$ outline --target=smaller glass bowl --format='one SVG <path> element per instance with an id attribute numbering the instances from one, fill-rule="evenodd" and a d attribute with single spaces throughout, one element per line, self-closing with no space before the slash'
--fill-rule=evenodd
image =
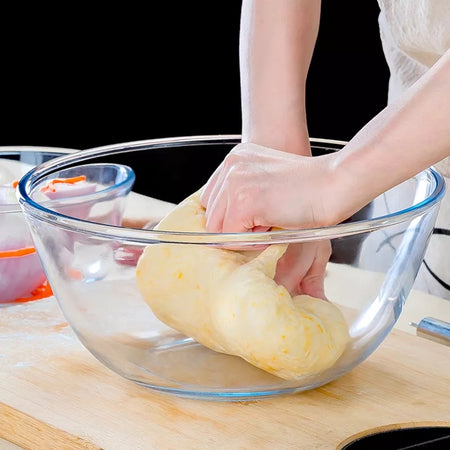
<path id="1" fill-rule="evenodd" d="M 0 151 L 0 288 L 0 305 L 19 299 L 36 298 L 31 295 L 33 291 L 42 286 L 46 279 L 37 254 L 34 249 L 34 245 L 20 207 L 17 201 L 15 185 L 21 177 L 34 167 L 59 156 L 74 153 L 78 150 L 62 148 L 26 146 L 1 146 Z M 45 295 L 48 291 L 45 287 L 41 293 Z"/>
<path id="2" fill-rule="evenodd" d="M 57 171 L 39 180 L 30 195 L 33 200 L 39 203 L 44 207 L 63 215 L 104 224 L 120 226 L 126 197 L 131 190 L 135 180 L 135 175 L 132 169 L 125 165 L 109 163 L 97 163 L 95 164 L 86 164 Z"/>
<path id="3" fill-rule="evenodd" d="M 0 304 L 38 299 L 50 295 L 51 290 L 46 282 L 46 277 L 15 194 L 15 185 L 20 178 L 31 169 L 50 160 L 76 151 L 76 150 L 29 147 L 8 147 L 0 151 L 0 228 L 2 232 L 0 238 Z M 104 224 L 115 225 L 120 224 L 124 207 L 124 197 L 130 192 L 135 179 L 134 172 L 128 167 L 116 164 L 94 164 L 61 170 L 41 180 L 31 194 L 34 199 L 40 200 L 45 207 L 53 211 L 82 219 L 93 220 Z M 73 180 L 79 178 L 78 182 L 70 183 L 61 182 L 68 179 Z M 67 184 L 68 188 L 63 187 Z"/>

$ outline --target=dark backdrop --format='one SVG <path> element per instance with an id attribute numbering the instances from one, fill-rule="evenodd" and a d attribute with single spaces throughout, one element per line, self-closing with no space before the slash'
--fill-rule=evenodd
<path id="1" fill-rule="evenodd" d="M 84 148 L 139 139 L 188 135 L 239 133 L 241 124 L 239 93 L 238 43 L 240 4 L 238 0 L 189 2 L 175 1 L 147 2 L 145 7 L 124 6 L 123 2 L 103 9 L 83 8 L 76 6 L 44 11 L 42 5 L 7 11 L 2 16 L 1 36 L 2 40 L 1 97 L 2 124 L 0 130 L 0 145 L 36 145 Z M 347 140 L 375 114 L 385 106 L 388 74 L 379 39 L 377 2 L 339 2 L 335 0 L 323 0 L 321 26 L 308 81 L 307 108 L 311 136 Z"/>

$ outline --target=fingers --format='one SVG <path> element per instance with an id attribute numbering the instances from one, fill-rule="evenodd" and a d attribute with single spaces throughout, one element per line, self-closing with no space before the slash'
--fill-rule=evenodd
<path id="1" fill-rule="evenodd" d="M 322 241 L 317 244 L 315 257 L 311 266 L 306 274 L 301 281 L 299 288 L 300 293 L 325 300 L 327 300 L 324 288 L 324 284 L 326 269 L 331 253 L 331 245 L 329 241 Z"/>
<path id="2" fill-rule="evenodd" d="M 207 209 L 209 201 L 210 201 L 211 195 L 214 189 L 217 185 L 217 181 L 219 177 L 220 177 L 223 170 L 223 163 L 221 163 L 211 176 L 206 184 L 203 189 L 201 195 L 200 199 L 203 207 Z"/>
<path id="3" fill-rule="evenodd" d="M 299 294 L 299 288 L 300 282 L 306 274 L 309 268 L 315 252 L 312 246 L 307 244 L 290 244 L 282 258 L 278 261 L 275 278 L 274 279 L 276 283 L 285 287 L 292 296 Z"/>
<path id="4" fill-rule="evenodd" d="M 223 223 L 225 214 L 226 214 L 228 203 L 224 194 L 221 190 L 223 188 L 223 184 L 217 184 L 213 188 L 207 202 L 205 215 L 206 217 L 206 231 L 213 233 L 219 233 L 223 232 Z"/>
<path id="5" fill-rule="evenodd" d="M 212 204 L 217 194 L 218 190 L 222 184 L 227 175 L 235 160 L 234 154 L 241 148 L 241 144 L 239 144 L 233 148 L 230 153 L 226 156 L 224 160 L 218 167 L 214 172 L 206 184 L 201 195 L 201 202 L 203 207 L 207 209 L 209 204 Z"/>
<path id="6" fill-rule="evenodd" d="M 223 164 L 219 171 L 213 175 L 214 179 L 208 183 L 207 188 L 203 197 L 204 206 L 206 210 L 205 214 L 206 218 L 206 227 L 207 231 L 212 233 L 243 232 L 248 230 L 240 224 L 236 213 L 237 205 L 233 204 L 233 211 L 230 213 L 230 200 L 229 196 L 233 192 L 229 189 L 230 179 L 230 175 L 225 164 Z"/>
<path id="7" fill-rule="evenodd" d="M 284 286 L 292 296 L 304 294 L 327 300 L 324 290 L 324 283 L 326 267 L 331 254 L 331 245 L 329 241 L 320 241 L 294 244 L 290 244 L 286 252 L 278 262 L 275 278 L 274 278 L 277 283 Z"/>
<path id="8" fill-rule="evenodd" d="M 247 208 L 242 208 L 242 192 L 246 187 L 244 182 L 245 178 L 245 171 L 238 168 L 246 166 L 246 154 L 240 155 L 240 147 L 236 146 L 225 159 L 213 174 L 205 186 L 201 195 L 201 201 L 206 210 L 206 228 L 208 232 L 219 233 L 235 232 L 235 233 L 251 231 L 253 226 L 251 221 L 248 223 L 242 218 L 248 214 Z"/>

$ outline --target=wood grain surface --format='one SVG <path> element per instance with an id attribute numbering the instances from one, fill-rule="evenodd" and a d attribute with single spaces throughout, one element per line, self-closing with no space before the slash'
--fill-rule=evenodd
<path id="1" fill-rule="evenodd" d="M 251 402 L 216 402 L 185 399 L 158 393 L 125 380 L 102 365 L 81 345 L 67 324 L 54 298 L 0 309 L 0 437 L 23 448 L 38 449 L 42 448 L 173 449 L 229 448 L 234 449 L 331 449 L 350 436 L 376 427 L 390 424 L 431 421 L 442 423 L 450 421 L 450 348 L 395 329 L 374 354 L 349 373 L 323 387 L 299 394 Z"/>

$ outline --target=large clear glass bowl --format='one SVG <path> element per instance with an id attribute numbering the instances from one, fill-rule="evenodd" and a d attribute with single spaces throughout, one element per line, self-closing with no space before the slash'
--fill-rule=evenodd
<path id="1" fill-rule="evenodd" d="M 344 223 L 331 227 L 261 233 L 217 234 L 157 231 L 151 228 L 176 204 L 203 186 L 211 174 L 231 148 L 239 142 L 239 136 L 199 136 L 141 141 L 102 147 L 55 159 L 30 171 L 19 183 L 19 198 L 43 265 L 64 315 L 84 346 L 109 368 L 128 379 L 157 390 L 188 397 L 227 400 L 254 399 L 312 389 L 335 379 L 358 365 L 379 346 L 394 326 L 411 289 L 425 252 L 445 188 L 442 177 L 430 168 L 380 196 Z M 342 355 L 330 368 L 293 380 L 286 380 L 259 369 L 239 357 L 213 351 L 168 326 L 156 317 L 139 292 L 136 282 L 136 261 L 145 247 L 164 242 L 174 246 L 186 245 L 232 247 L 254 249 L 255 244 L 294 244 L 324 240 L 331 241 L 332 253 L 326 271 L 325 292 L 329 300 L 339 307 L 348 325 L 350 339 Z M 87 161 L 120 163 L 132 166 L 136 175 L 134 191 L 128 198 L 124 216 L 129 226 L 111 226 L 69 217 L 48 209 L 31 197 L 41 179 L 65 167 L 83 164 Z M 313 138 L 311 142 L 314 155 L 338 151 L 346 143 Z M 86 268 L 93 267 L 103 276 L 90 277 Z M 73 267 L 84 270 L 81 276 L 73 276 Z M 146 223 L 146 229 L 138 229 L 136 223 Z"/>

